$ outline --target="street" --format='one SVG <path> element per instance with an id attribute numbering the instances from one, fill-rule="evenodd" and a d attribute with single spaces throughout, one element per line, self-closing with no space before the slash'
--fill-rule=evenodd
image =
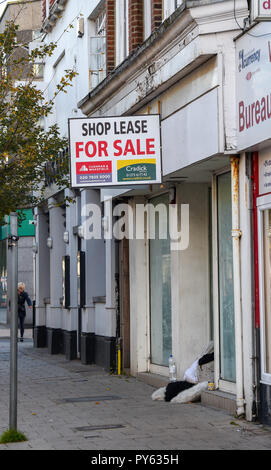
<path id="1" fill-rule="evenodd" d="M 233 450 L 271 450 L 271 429 L 262 425 L 236 419 L 223 411 L 205 407 L 199 403 L 193 404 L 172 404 L 160 401 L 152 401 L 151 396 L 154 388 L 131 376 L 117 376 L 108 373 L 96 365 L 83 365 L 79 360 L 67 361 L 63 355 L 49 355 L 47 349 L 33 349 L 32 329 L 28 329 L 23 343 L 18 343 L 18 430 L 24 433 L 28 439 L 26 442 L 0 445 L 0 450 L 141 450 Z M 9 420 L 9 331 L 2 326 L 0 330 L 0 435 L 8 428 Z"/>

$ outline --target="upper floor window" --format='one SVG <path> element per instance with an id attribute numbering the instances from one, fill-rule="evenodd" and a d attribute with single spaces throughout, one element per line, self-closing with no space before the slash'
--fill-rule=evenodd
<path id="1" fill-rule="evenodd" d="M 106 11 L 104 8 L 99 14 L 95 20 L 95 36 L 90 36 L 90 58 L 89 77 L 89 81 L 90 89 L 95 87 L 105 78 L 106 74 Z"/>
<path id="2" fill-rule="evenodd" d="M 183 2 L 185 0 L 164 0 L 163 5 L 163 20 L 164 20 L 170 16 Z"/>
<path id="3" fill-rule="evenodd" d="M 96 19 L 95 26 L 97 36 L 105 36 L 106 34 L 106 13 L 105 8 L 98 16 Z"/>
<path id="4" fill-rule="evenodd" d="M 151 1 L 149 0 L 144 0 L 144 39 L 146 39 L 150 36 L 152 31 L 151 30 L 152 26 L 151 25 L 151 18 L 152 14 L 151 9 Z"/>
<path id="5" fill-rule="evenodd" d="M 44 77 L 44 63 L 35 63 L 34 65 L 33 63 L 33 68 L 32 70 L 33 74 L 33 78 L 37 80 L 45 78 Z"/>
<path id="6" fill-rule="evenodd" d="M 116 66 L 120 64 L 129 54 L 129 9 L 128 11 L 129 4 L 129 0 L 119 0 L 116 5 L 117 5 L 116 12 L 115 22 L 116 38 L 116 49 L 115 54 L 116 62 Z"/>

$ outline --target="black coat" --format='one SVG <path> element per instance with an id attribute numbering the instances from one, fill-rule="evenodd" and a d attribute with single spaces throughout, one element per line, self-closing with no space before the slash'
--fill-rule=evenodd
<path id="1" fill-rule="evenodd" d="M 26 316 L 26 312 L 25 303 L 26 301 L 29 306 L 32 306 L 32 302 L 27 292 L 25 291 L 24 291 L 19 294 L 18 292 L 18 315 L 21 316 Z"/>

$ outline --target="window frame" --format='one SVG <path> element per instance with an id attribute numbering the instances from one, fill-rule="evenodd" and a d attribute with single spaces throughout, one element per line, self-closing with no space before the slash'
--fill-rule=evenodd
<path id="1" fill-rule="evenodd" d="M 118 34 L 116 34 L 115 45 L 115 49 L 116 67 L 129 55 L 129 5 L 128 0 L 119 0 L 118 5 L 116 9 L 116 17 L 115 21 L 116 31 L 118 31 Z"/>
<path id="2" fill-rule="evenodd" d="M 264 253 L 264 210 L 271 210 L 271 194 L 270 194 L 257 198 L 257 210 L 258 232 L 258 247 L 259 269 L 259 285 L 260 329 L 260 354 L 261 374 L 261 378 L 260 382 L 271 386 L 271 373 L 266 373 L 266 336 L 265 313 L 265 276 Z"/>
<path id="3" fill-rule="evenodd" d="M 90 30 L 89 28 L 88 41 L 88 62 L 89 84 L 89 90 L 93 90 L 97 86 L 103 81 L 107 74 L 106 61 L 106 33 L 107 35 L 106 26 L 106 9 L 104 4 L 104 9 L 100 10 L 97 16 L 91 18 L 92 25 Z M 92 52 L 91 45 L 91 39 L 97 39 L 100 38 L 105 41 L 104 46 L 104 58 L 103 62 L 104 68 L 100 69 L 91 69 L 91 56 L 101 56 L 102 53 L 97 51 L 96 53 Z M 92 76 L 96 73 L 97 75 L 97 83 L 92 86 L 92 80 L 93 82 Z"/>

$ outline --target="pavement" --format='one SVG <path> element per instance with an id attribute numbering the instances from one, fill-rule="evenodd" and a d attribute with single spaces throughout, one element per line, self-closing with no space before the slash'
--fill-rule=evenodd
<path id="1" fill-rule="evenodd" d="M 109 450 L 228 450 L 271 450 L 271 428 L 258 424 L 235 418 L 224 411 L 207 407 L 200 403 L 176 404 L 152 400 L 153 387 L 136 378 L 126 375 L 119 376 L 108 373 L 96 365 L 83 365 L 79 360 L 67 361 L 63 355 L 50 355 L 46 348 L 38 349 L 33 347 L 32 329 L 25 331 L 25 339 L 23 343 L 18 343 L 18 376 L 17 429 L 26 435 L 27 441 L 20 443 L 0 444 L 0 450 L 86 450 L 90 451 Z M 0 435 L 9 428 L 9 363 L 10 347 L 9 330 L 0 324 Z"/>

